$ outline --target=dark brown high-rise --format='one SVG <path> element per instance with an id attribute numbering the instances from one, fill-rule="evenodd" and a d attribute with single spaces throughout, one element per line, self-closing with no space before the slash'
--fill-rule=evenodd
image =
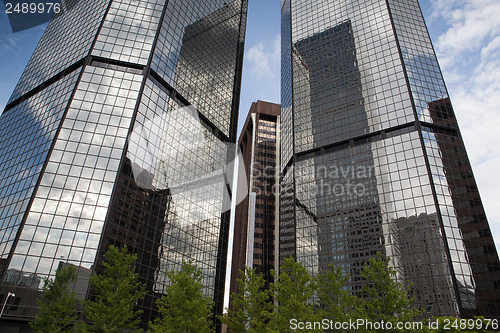
<path id="1" fill-rule="evenodd" d="M 239 139 L 238 145 L 243 157 L 247 188 L 238 188 L 238 191 L 248 192 L 248 196 L 236 206 L 230 290 L 235 293 L 238 287 L 236 281 L 246 266 L 254 268 L 258 274 L 263 274 L 267 283 L 272 282 L 271 269 L 275 269 L 275 239 L 278 214 L 276 210 L 277 200 L 276 164 L 278 159 L 279 141 L 280 105 L 261 101 L 257 101 L 252 104 Z"/>

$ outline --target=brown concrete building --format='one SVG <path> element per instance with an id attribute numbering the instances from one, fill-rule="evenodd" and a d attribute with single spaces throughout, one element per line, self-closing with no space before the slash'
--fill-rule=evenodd
<path id="1" fill-rule="evenodd" d="M 236 206 L 230 292 L 237 292 L 237 280 L 240 276 L 239 272 L 244 270 L 245 266 L 254 268 L 258 274 L 263 274 L 268 284 L 272 282 L 271 269 L 275 269 L 275 249 L 277 232 L 275 228 L 278 219 L 277 174 L 276 164 L 279 159 L 279 141 L 280 105 L 261 101 L 257 101 L 252 104 L 239 139 L 238 145 L 243 157 L 245 174 L 238 177 L 246 177 L 248 189 L 238 188 L 238 191 L 248 191 L 248 196 Z"/>

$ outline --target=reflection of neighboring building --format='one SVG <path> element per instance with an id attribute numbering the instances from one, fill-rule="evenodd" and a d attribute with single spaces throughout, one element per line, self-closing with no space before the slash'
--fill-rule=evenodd
<path id="1" fill-rule="evenodd" d="M 72 282 L 67 283 L 67 287 L 70 292 L 74 292 L 78 299 L 85 300 L 88 291 L 89 281 L 93 270 L 87 268 L 70 264 L 60 261 L 57 270 L 61 269 L 61 268 L 70 266 L 74 267 L 76 274 L 76 280 Z"/>
<path id="2" fill-rule="evenodd" d="M 256 274 L 262 274 L 267 284 L 274 282 L 270 271 L 275 269 L 275 227 L 277 219 L 276 208 L 276 167 L 279 144 L 276 137 L 279 133 L 280 113 L 280 105 L 261 101 L 257 101 L 252 104 L 239 139 L 239 147 L 243 156 L 245 174 L 240 174 L 239 177 L 245 177 L 249 188 L 243 189 L 239 188 L 238 191 L 248 191 L 248 195 L 236 206 L 232 260 L 230 293 L 238 291 L 237 280 L 240 276 L 239 272 L 245 270 L 245 265 L 256 270 Z"/>
<path id="3" fill-rule="evenodd" d="M 26 316 L 26 310 L 19 306 L 20 302 L 28 298 L 35 300 L 42 295 L 41 289 L 43 285 L 43 278 L 34 273 L 27 273 L 17 270 L 6 270 L 4 277 L 5 294 L 0 296 L 1 306 L 5 305 L 4 313 L 10 313 L 17 316 Z M 9 292 L 12 295 L 9 297 Z"/>
<path id="4" fill-rule="evenodd" d="M 500 303 L 500 263 L 492 236 L 471 167 L 449 97 L 433 101 L 428 104 L 429 115 L 433 122 L 441 127 L 432 129 L 442 156 L 442 162 L 457 217 L 457 221 L 464 239 L 464 243 L 475 279 L 476 287 L 476 296 L 472 298 L 477 300 L 477 305 L 482 313 L 494 312 L 496 305 Z M 469 288 L 464 290 L 461 297 L 465 301 L 471 299 Z M 476 308 L 469 306 L 466 308 Z"/>
<path id="5" fill-rule="evenodd" d="M 144 283 L 147 293 L 144 299 L 140 302 L 145 309 L 154 309 L 154 303 L 158 295 L 154 290 L 155 279 L 160 269 L 159 256 L 160 239 L 164 228 L 171 199 L 168 189 L 163 190 L 147 189 L 140 187 L 135 180 L 139 180 L 143 184 L 151 183 L 152 175 L 145 171 L 139 176 L 133 174 L 130 160 L 126 157 L 120 176 L 120 181 L 116 189 L 115 195 L 110 207 L 108 222 L 103 233 L 103 240 L 104 248 L 108 248 L 112 244 L 120 247 L 125 245 L 132 252 L 137 254 L 137 260 L 136 267 L 138 271 L 140 281 Z M 143 312 L 143 321 L 149 321 L 154 314 L 150 311 Z M 99 265 L 98 270 L 103 269 Z"/>
<path id="6" fill-rule="evenodd" d="M 295 63 L 295 70 L 301 75 L 297 80 L 299 85 L 296 89 L 301 101 L 301 108 L 299 112 L 308 113 L 312 130 L 306 130 L 313 135 L 312 146 L 304 145 L 302 141 L 298 142 L 297 150 L 302 151 L 306 149 L 317 148 L 336 142 L 349 139 L 354 136 L 364 134 L 368 123 L 362 91 L 358 88 L 361 84 L 361 75 L 356 56 L 356 44 L 351 21 L 347 20 L 330 28 L 294 43 L 295 56 L 300 60 L 301 64 Z M 308 124 L 299 123 L 298 132 L 302 132 Z M 303 106 L 303 102 L 310 103 Z"/>
<path id="7" fill-rule="evenodd" d="M 381 209 L 372 196 L 377 193 L 373 154 L 369 146 L 358 146 L 355 154 L 346 152 L 348 145 L 344 143 L 334 146 L 330 144 L 364 133 L 364 128 L 369 126 L 363 102 L 363 95 L 357 87 L 361 85 L 361 75 L 356 63 L 356 52 L 354 36 L 350 19 L 333 27 L 298 41 L 294 45 L 294 68 L 300 77 L 296 80 L 294 88 L 301 101 L 296 103 L 296 114 L 302 117 L 297 121 L 296 134 L 301 138 L 309 135 L 311 142 L 300 139 L 296 139 L 297 159 L 296 167 L 300 169 L 295 174 L 297 185 L 296 201 L 297 219 L 297 228 L 302 236 L 297 242 L 297 259 L 307 261 L 307 266 L 314 274 L 316 262 L 314 258 L 316 254 L 319 274 L 328 269 L 329 264 L 341 266 L 346 273 L 350 273 L 349 288 L 354 291 L 359 290 L 364 282 L 359 271 L 369 259 L 375 257 L 378 252 L 384 252 L 382 227 Z M 354 118 L 357 122 L 358 130 L 346 131 Z M 315 184 L 316 191 L 311 191 L 309 187 L 311 183 Z M 312 247 L 316 247 L 317 254 L 311 253 Z M 310 193 L 316 193 L 313 199 Z"/>
<path id="8" fill-rule="evenodd" d="M 354 293 L 358 292 L 364 283 L 361 274 L 361 270 L 367 262 L 379 252 L 384 252 L 381 224 L 380 207 L 376 204 L 367 204 L 348 209 L 337 210 L 324 215 L 318 219 L 318 251 L 320 272 L 328 270 L 328 265 L 333 263 L 336 266 L 342 267 L 344 271 L 350 275 L 350 282 L 348 286 Z"/>
<path id="9" fill-rule="evenodd" d="M 7 270 L 4 280 L 7 283 L 13 285 L 25 286 L 36 290 L 40 288 L 40 286 L 42 279 L 41 277 L 33 273 L 24 273 L 18 270 Z"/>
<path id="10" fill-rule="evenodd" d="M 41 288 L 44 286 L 43 278 L 33 273 L 27 273 L 16 270 L 8 270 L 4 278 L 5 288 L 10 292 L 15 291 L 14 295 L 7 302 L 4 311 L 14 315 L 22 317 L 26 315 L 26 308 L 18 306 L 22 300 L 28 297 L 33 300 L 37 300 L 42 294 Z M 75 268 L 76 280 L 68 283 L 66 286 L 69 292 L 74 292 L 76 296 L 79 300 L 84 300 L 87 295 L 89 283 L 88 285 L 92 270 L 84 267 L 72 265 L 62 261 L 59 261 L 56 271 L 64 267 L 71 266 Z M 80 312 L 82 309 L 80 303 L 77 308 Z M 5 300 L 4 296 L 0 304 L 4 304 Z M 35 308 L 36 301 L 31 305 Z"/>
<path id="11" fill-rule="evenodd" d="M 412 276 L 412 280 L 409 286 L 411 296 L 415 297 L 416 304 L 430 313 L 442 314 L 453 313 L 456 309 L 455 301 L 453 293 L 453 284 L 449 268 L 446 264 L 445 249 L 439 224 L 436 214 L 430 215 L 422 214 L 417 217 L 413 216 L 406 218 L 397 219 L 393 223 L 396 229 L 392 235 L 396 238 L 395 242 L 397 246 L 396 254 L 400 261 L 400 266 L 403 271 L 404 276 Z M 433 293 L 425 292 L 432 289 Z"/>
<path id="12" fill-rule="evenodd" d="M 35 300 L 41 291 L 30 286 L 10 283 L 4 279 L 14 279 L 9 272 L 18 272 L 21 277 L 53 278 L 60 261 L 76 266 L 81 274 L 102 270 L 102 256 L 110 245 L 125 246 L 138 256 L 137 265 L 140 280 L 146 284 L 147 297 L 136 306 L 143 311 L 142 324 L 154 319 L 156 311 L 155 299 L 161 296 L 167 283 L 165 270 L 176 270 L 184 260 L 192 260 L 203 272 L 204 294 L 214 300 L 214 312 L 222 315 L 228 240 L 232 177 L 205 177 L 223 171 L 229 174 L 232 157 L 230 146 L 236 143 L 247 0 L 214 1 L 182 0 L 123 1 L 97 0 L 72 2 L 63 15 L 54 15 L 17 85 L 0 120 L 0 299 L 10 292 L 16 294 L 17 310 L 7 308 L 0 319 L 0 331 L 25 327 L 38 311 Z M 188 142 L 194 138 L 203 138 L 194 151 Z M 74 287 L 90 298 L 84 291 L 83 276 Z"/>
<path id="13" fill-rule="evenodd" d="M 489 318 L 500 318 L 499 281 L 500 264 L 458 129 L 439 66 L 417 0 L 359 1 L 308 1 L 308 7 L 297 1 L 282 0 L 282 15 L 281 174 L 280 186 L 285 190 L 280 192 L 280 261 L 291 254 L 314 275 L 320 274 L 330 262 L 351 274 L 350 288 L 354 292 L 366 282 L 360 278 L 358 269 L 378 252 L 391 257 L 391 263 L 398 273 L 396 278 L 406 285 L 414 284 L 412 291 L 428 316 L 439 315 L 465 316 L 482 315 Z M 357 185 L 362 192 L 349 194 L 342 190 Z M 332 169 L 341 170 L 335 175 L 323 173 Z"/>
<path id="14" fill-rule="evenodd" d="M 238 1 L 234 1 L 227 6 L 225 1 L 223 7 L 213 13 L 193 22 L 185 27 L 184 34 L 177 64 L 174 84 L 179 94 L 197 109 L 210 123 L 227 136 L 236 135 L 237 127 L 230 127 L 238 120 L 235 114 L 229 115 L 226 111 L 231 109 L 234 100 L 228 96 L 232 96 L 235 83 L 234 68 L 234 60 L 220 54 L 229 52 L 235 45 L 226 43 L 228 39 L 234 41 L 238 37 L 237 33 L 240 29 L 240 15 L 238 11 Z"/>

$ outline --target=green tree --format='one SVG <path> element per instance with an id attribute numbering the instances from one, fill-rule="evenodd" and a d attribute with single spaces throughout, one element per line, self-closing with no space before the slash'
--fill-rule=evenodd
<path id="1" fill-rule="evenodd" d="M 355 315 L 357 311 L 357 307 L 359 303 L 357 297 L 348 292 L 346 287 L 346 283 L 349 279 L 349 275 L 344 275 L 341 268 L 330 264 L 328 270 L 317 276 L 317 295 L 322 306 L 322 310 L 320 312 L 320 317 L 331 320 L 333 322 L 349 322 L 349 319 L 356 320 Z"/>
<path id="2" fill-rule="evenodd" d="M 320 317 L 315 314 L 314 307 L 311 305 L 316 289 L 315 281 L 311 277 L 309 273 L 301 263 L 298 263 L 291 257 L 285 259 L 283 264 L 280 268 L 280 272 L 278 276 L 275 275 L 275 281 L 270 288 L 276 303 L 276 307 L 269 324 L 269 329 L 273 329 L 277 332 L 290 332 L 295 331 L 293 323 L 302 322 L 312 322 L 319 321 Z M 305 327 L 304 332 L 322 332 L 324 330 Z"/>
<path id="3" fill-rule="evenodd" d="M 239 291 L 231 295 L 231 299 L 232 307 L 228 309 L 227 315 L 220 318 L 222 322 L 226 324 L 230 332 L 249 332 L 254 333 L 269 332 L 268 324 L 273 308 L 273 304 L 270 295 L 270 291 L 266 286 L 266 282 L 262 274 L 257 275 L 254 269 L 246 267 L 244 275 L 241 271 L 241 278 L 237 280 Z"/>
<path id="4" fill-rule="evenodd" d="M 135 311 L 134 307 L 139 299 L 143 298 L 145 294 L 143 284 L 138 281 L 138 275 L 135 268 L 135 263 L 137 259 L 137 255 L 128 254 L 127 247 L 119 248 L 112 245 L 104 255 L 103 266 L 104 268 L 101 274 L 94 273 L 90 278 L 90 282 L 94 292 L 92 299 L 85 304 L 87 319 L 94 323 L 88 329 L 95 332 L 110 333 L 127 331 L 128 332 L 141 332 L 139 327 L 141 311 Z"/>
<path id="5" fill-rule="evenodd" d="M 212 313 L 212 300 L 203 296 L 202 274 L 201 270 L 191 263 L 184 262 L 180 271 L 166 273 L 172 284 L 166 287 L 165 294 L 156 302 L 159 314 L 153 323 L 149 322 L 149 333 L 198 333 L 213 332 Z"/>
<path id="6" fill-rule="evenodd" d="M 366 266 L 361 270 L 361 275 L 368 283 L 361 288 L 361 295 L 362 299 L 357 308 L 357 316 L 371 322 L 391 322 L 395 328 L 398 322 L 410 322 L 423 313 L 413 306 L 414 298 L 408 298 L 407 291 L 402 283 L 395 280 L 396 270 L 389 266 L 390 258 L 382 258 L 380 252 L 376 258 L 372 258 Z M 400 332 L 394 328 L 393 332 Z M 403 331 L 408 332 L 408 330 Z"/>
<path id="7" fill-rule="evenodd" d="M 40 308 L 40 312 L 29 325 L 35 332 L 44 333 L 72 332 L 72 324 L 77 318 L 75 311 L 77 299 L 74 293 L 68 290 L 67 284 L 76 280 L 76 269 L 72 266 L 66 266 L 57 270 L 54 280 L 45 278 L 42 294 L 43 300 L 38 300 L 38 304 Z"/>

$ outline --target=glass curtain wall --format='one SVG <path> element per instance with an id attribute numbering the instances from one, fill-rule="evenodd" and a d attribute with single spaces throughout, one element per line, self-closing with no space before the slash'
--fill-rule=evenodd
<path id="1" fill-rule="evenodd" d="M 398 270 L 397 278 L 407 285 L 418 306 L 424 309 L 428 315 L 483 315 L 490 318 L 499 317 L 498 258 L 454 114 L 418 2 L 397 0 L 326 1 L 282 0 L 282 107 L 281 166 L 282 178 L 280 234 L 280 260 L 292 255 L 306 266 L 312 275 L 321 274 L 331 262 L 350 275 L 349 288 L 355 294 L 364 283 L 359 273 L 364 264 L 379 253 L 391 257 L 391 264 Z"/>

